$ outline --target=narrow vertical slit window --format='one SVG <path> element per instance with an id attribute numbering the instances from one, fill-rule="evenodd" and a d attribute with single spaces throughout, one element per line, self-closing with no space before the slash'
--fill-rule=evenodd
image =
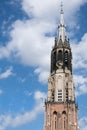
<path id="1" fill-rule="evenodd" d="M 68 88 L 66 88 L 66 101 L 68 101 Z"/>
<path id="2" fill-rule="evenodd" d="M 56 116 L 55 118 L 55 130 L 56 130 Z"/>
<path id="3" fill-rule="evenodd" d="M 66 126 L 65 118 L 64 116 L 64 130 Z"/>

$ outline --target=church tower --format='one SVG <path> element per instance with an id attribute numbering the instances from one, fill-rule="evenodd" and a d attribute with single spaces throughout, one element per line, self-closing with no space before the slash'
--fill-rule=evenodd
<path id="1" fill-rule="evenodd" d="M 66 27 L 64 21 L 64 14 L 62 5 L 61 3 L 60 21 L 58 28 L 58 35 L 55 39 L 55 43 L 53 49 L 52 47 L 51 56 L 51 68 L 50 75 L 48 79 L 48 96 L 46 101 L 45 102 L 45 117 L 44 126 L 44 130 L 78 130 L 78 106 L 76 105 L 75 94 L 75 89 L 73 80 L 72 69 L 72 54 L 70 45 L 69 40 L 66 35 Z"/>

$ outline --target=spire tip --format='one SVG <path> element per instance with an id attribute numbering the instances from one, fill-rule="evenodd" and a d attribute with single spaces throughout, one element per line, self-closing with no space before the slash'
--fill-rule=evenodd
<path id="1" fill-rule="evenodd" d="M 61 6 L 60 4 L 61 10 L 61 12 L 59 13 L 63 14 L 64 13 L 63 10 L 63 4 L 62 0 L 61 1 Z"/>

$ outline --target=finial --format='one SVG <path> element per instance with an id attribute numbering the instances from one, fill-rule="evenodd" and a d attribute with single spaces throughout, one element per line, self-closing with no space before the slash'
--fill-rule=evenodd
<path id="1" fill-rule="evenodd" d="M 63 14 L 64 13 L 63 10 L 63 4 L 62 0 L 61 1 L 61 12 L 59 13 Z"/>
<path id="2" fill-rule="evenodd" d="M 61 3 L 60 8 L 61 6 L 60 13 L 60 23 L 58 27 L 59 33 L 59 37 L 58 35 L 60 41 L 61 38 L 62 42 L 66 41 L 65 40 L 66 32 L 66 27 L 64 21 L 64 17 L 63 4 L 62 0 L 61 1 Z"/>

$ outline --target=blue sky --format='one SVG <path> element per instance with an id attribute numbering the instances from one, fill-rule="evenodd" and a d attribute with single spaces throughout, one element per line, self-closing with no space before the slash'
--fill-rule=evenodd
<path id="1" fill-rule="evenodd" d="M 37 130 L 43 130 L 44 120 L 44 101 L 47 95 L 47 79 L 50 72 L 50 55 L 51 49 L 54 43 L 54 39 L 57 34 L 57 27 L 59 22 L 60 14 L 59 15 L 60 7 L 60 1 L 56 0 L 46 0 L 42 1 L 38 0 L 0 0 L 0 130 L 33 130 L 37 127 Z M 86 100 L 87 96 L 87 53 L 86 55 L 87 47 L 87 0 L 78 0 L 76 1 L 72 0 L 70 1 L 64 0 L 64 15 L 65 21 L 67 28 L 67 36 L 69 37 L 73 55 L 73 76 L 75 84 L 76 90 L 76 97 L 79 107 L 79 116 L 78 116 L 80 124 L 80 130 L 87 130 L 87 104 Z"/>

